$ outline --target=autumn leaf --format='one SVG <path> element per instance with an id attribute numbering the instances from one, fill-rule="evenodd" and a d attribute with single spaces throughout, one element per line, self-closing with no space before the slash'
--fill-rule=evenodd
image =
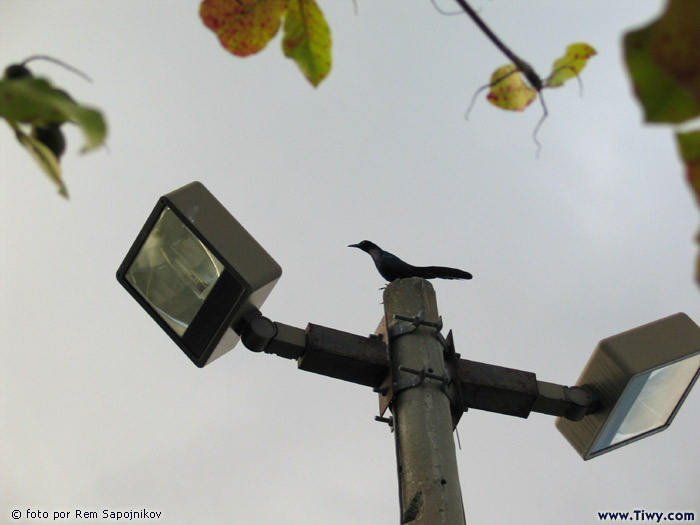
<path id="1" fill-rule="evenodd" d="M 596 54 L 595 49 L 586 43 L 576 43 L 568 46 L 565 55 L 554 62 L 551 73 L 545 83 L 545 87 L 560 87 L 565 81 L 578 75 L 585 66 L 589 58 Z"/>
<path id="2" fill-rule="evenodd" d="M 264 48 L 267 44 L 277 33 L 284 15 L 287 9 L 287 0 L 203 0 L 200 6 L 200 16 L 205 26 L 215 32 L 224 48 L 238 56 L 247 56 L 258 52 Z"/>
<path id="3" fill-rule="evenodd" d="M 200 15 L 206 27 L 215 32 L 224 48 L 238 56 L 247 56 L 261 51 L 277 33 L 284 18 L 284 35 L 282 46 L 284 54 L 293 60 L 312 85 L 317 86 L 329 73 L 331 65 L 331 44 L 330 31 L 323 14 L 314 0 L 203 0 L 200 6 Z"/>
<path id="4" fill-rule="evenodd" d="M 700 116 L 700 30 L 700 10 L 697 3 L 691 0 L 669 0 L 665 11 L 658 19 L 647 26 L 626 34 L 624 40 L 625 61 L 637 96 L 643 107 L 646 121 L 678 123 Z"/>
<path id="5" fill-rule="evenodd" d="M 331 42 L 330 31 L 323 14 L 314 0 L 290 0 L 284 24 L 284 36 L 282 45 L 285 55 L 295 61 L 302 72 L 313 86 L 317 86 L 329 73 L 331 65 Z"/>
<path id="6" fill-rule="evenodd" d="M 523 62 L 522 68 L 528 67 L 517 72 L 517 66 L 513 64 L 506 65 L 499 68 L 491 75 L 490 88 L 487 99 L 496 106 L 507 110 L 522 111 L 534 100 L 539 89 L 561 86 L 565 81 L 578 75 L 585 66 L 589 58 L 596 54 L 595 49 L 586 43 L 576 43 L 568 46 L 565 55 L 554 62 L 550 76 L 543 82 L 530 66 Z M 524 82 L 522 74 L 529 74 L 531 86 Z"/>
<path id="7" fill-rule="evenodd" d="M 490 90 L 487 96 L 488 101 L 494 105 L 503 109 L 517 111 L 522 111 L 534 100 L 537 91 L 525 84 L 515 65 L 510 64 L 501 67 L 495 70 L 491 77 Z"/>

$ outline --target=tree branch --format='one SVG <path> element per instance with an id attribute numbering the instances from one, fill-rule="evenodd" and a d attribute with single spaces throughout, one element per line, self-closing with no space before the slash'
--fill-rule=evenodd
<path id="1" fill-rule="evenodd" d="M 486 24 L 479 16 L 473 8 L 468 4 L 466 0 L 455 0 L 458 4 L 498 49 L 502 51 L 511 62 L 515 65 L 518 70 L 522 72 L 535 90 L 539 92 L 543 88 L 543 83 L 541 78 L 528 63 L 515 54 L 510 48 L 503 43 L 500 39 Z"/>

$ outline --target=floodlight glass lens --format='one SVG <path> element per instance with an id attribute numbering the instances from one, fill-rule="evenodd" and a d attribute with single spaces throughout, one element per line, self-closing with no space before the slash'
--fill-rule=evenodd
<path id="1" fill-rule="evenodd" d="M 170 208 L 165 207 L 127 272 L 125 277 L 176 333 L 182 336 L 209 294 L 223 270 L 223 265 L 176 215 Z"/>
<path id="2" fill-rule="evenodd" d="M 680 361 L 637 375 L 631 379 L 622 394 L 592 449 L 592 453 L 631 439 L 666 425 L 700 368 L 700 353 Z"/>

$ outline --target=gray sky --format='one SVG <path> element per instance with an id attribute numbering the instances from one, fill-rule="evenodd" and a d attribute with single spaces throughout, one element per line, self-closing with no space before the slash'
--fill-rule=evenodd
<path id="1" fill-rule="evenodd" d="M 89 73 L 93 84 L 48 63 L 32 64 L 79 100 L 103 108 L 110 123 L 109 148 L 81 157 L 81 133 L 71 129 L 63 165 L 71 200 L 63 201 L 6 127 L 0 125 L 0 209 L 4 249 L 0 253 L 0 328 L 3 365 L 0 369 L 0 522 L 9 523 L 11 510 L 156 510 L 166 524 L 385 524 L 399 521 L 394 443 L 388 428 L 373 421 L 378 401 L 370 389 L 298 371 L 294 362 L 238 348 L 199 371 L 117 283 L 114 273 L 159 196 L 194 180 L 201 180 L 282 266 L 285 273 L 262 309 L 272 319 L 303 328 L 310 322 L 358 334 L 371 334 L 382 316 L 380 278 L 367 255 L 345 246 L 367 238 L 414 263 L 458 266 L 475 274 L 470 282 L 435 282 L 439 308 L 463 358 L 535 372 L 540 380 L 573 385 L 599 339 L 682 310 L 700 322 L 700 309 L 693 271 L 698 215 L 668 128 L 645 126 L 622 65 L 620 41 L 624 30 L 648 22 L 663 6 L 660 0 L 475 1 L 496 32 L 544 76 L 569 43 L 585 40 L 599 50 L 583 73 L 583 98 L 574 82 L 546 93 L 550 115 L 538 134 L 544 148 L 537 160 L 531 134 L 541 112 L 535 104 L 521 115 L 499 111 L 480 98 L 466 123 L 462 116 L 474 92 L 505 60 L 465 16 L 441 17 L 427 0 L 364 2 L 321 1 L 333 35 L 334 66 L 328 79 L 315 91 L 282 55 L 279 36 L 260 55 L 243 60 L 228 55 L 200 21 L 197 1 L 80 1 L 0 0 L 0 47 L 3 66 L 37 53 L 51 54 Z M 693 511 L 700 516 L 700 457 L 695 450 L 700 429 L 700 395 L 696 388 L 668 431 L 585 463 L 554 428 L 553 418 L 535 413 L 527 420 L 475 411 L 465 414 L 459 426 L 462 448 L 457 454 L 468 523 L 598 524 L 597 511 Z"/>

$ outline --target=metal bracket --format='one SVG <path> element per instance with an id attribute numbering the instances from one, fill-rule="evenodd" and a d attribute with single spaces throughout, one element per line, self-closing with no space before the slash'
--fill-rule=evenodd
<path id="1" fill-rule="evenodd" d="M 419 370 L 414 369 L 404 366 L 399 366 L 399 370 L 405 372 L 413 374 L 417 377 L 396 382 L 393 388 L 394 395 L 396 395 L 404 390 L 416 387 L 422 384 L 425 380 L 427 378 L 440 381 L 442 385 L 442 390 L 450 402 L 451 406 L 455 404 L 449 390 L 449 386 L 451 382 L 451 378 L 446 374 L 440 375 L 430 372 L 428 368 L 425 366 Z"/>
<path id="2" fill-rule="evenodd" d="M 374 420 L 378 422 L 385 423 L 393 430 L 394 426 L 394 421 L 393 417 L 386 418 L 381 416 L 375 416 Z"/>
<path id="3" fill-rule="evenodd" d="M 402 380 L 395 382 L 393 388 L 394 396 L 405 390 L 416 387 L 422 384 L 426 377 L 442 380 L 441 376 L 436 376 L 435 374 L 429 373 L 427 368 L 423 367 L 422 369 L 418 370 L 403 366 L 399 366 L 399 370 L 410 373 L 415 375 L 415 377 Z"/>
<path id="4" fill-rule="evenodd" d="M 425 326 L 433 328 L 438 332 L 442 329 L 443 325 L 441 315 L 437 323 L 424 320 L 422 310 L 417 315 L 412 317 L 394 313 L 393 318 L 399 320 L 411 322 L 411 325 L 399 324 L 395 325 L 388 329 L 388 334 L 390 339 L 413 332 L 420 326 Z"/>
<path id="5" fill-rule="evenodd" d="M 427 378 L 439 381 L 442 385 L 441 389 L 448 399 L 453 415 L 453 424 L 455 427 L 463 411 L 459 398 L 459 388 L 454 388 L 453 376 L 457 369 L 449 362 L 451 357 L 456 357 L 450 331 L 446 340 L 442 333 L 443 323 L 441 315 L 436 322 L 426 321 L 423 317 L 423 311 L 419 311 L 417 315 L 412 317 L 394 313 L 393 319 L 408 323 L 398 323 L 387 329 L 388 341 L 413 332 L 420 326 L 433 328 L 435 337 L 442 347 L 445 358 L 446 371 L 443 375 L 435 374 L 425 366 L 419 370 L 414 369 L 403 366 L 398 367 L 400 371 L 414 374 L 414 378 L 406 378 L 392 384 L 386 383 L 379 389 L 374 390 L 380 394 L 380 409 L 382 413 L 395 397 L 404 390 L 421 385 Z M 382 401 L 388 394 L 389 398 Z"/>
<path id="6" fill-rule="evenodd" d="M 388 335 L 390 340 L 403 335 L 414 332 L 419 326 L 426 326 L 435 329 L 435 336 L 443 347 L 445 349 L 449 348 L 441 332 L 443 325 L 442 317 L 440 315 L 437 323 L 423 320 L 423 313 L 421 310 L 416 316 L 412 317 L 394 313 L 393 318 L 398 320 L 410 322 L 410 325 L 404 324 L 397 324 L 388 329 Z"/>
<path id="7" fill-rule="evenodd" d="M 530 411 L 558 416 L 573 421 L 580 421 L 586 415 L 595 411 L 598 405 L 598 396 L 589 385 L 575 386 L 571 387 L 540 381 L 536 381 L 537 396 L 533 401 Z"/>

